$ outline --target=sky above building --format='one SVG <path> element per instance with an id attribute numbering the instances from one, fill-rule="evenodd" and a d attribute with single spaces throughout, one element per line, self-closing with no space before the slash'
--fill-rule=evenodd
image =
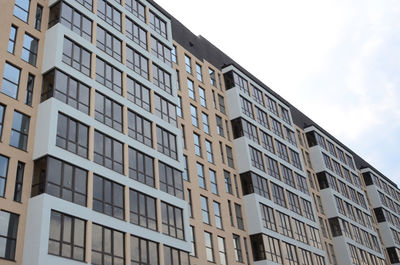
<path id="1" fill-rule="evenodd" d="M 303 1 L 289 0 L 276 1 L 268 0 L 250 0 L 246 1 L 232 0 L 155 0 L 160 5 L 197 35 L 203 36 L 333 135 L 400 186 L 400 18 L 400 1 L 378 0 L 307 0 Z"/>

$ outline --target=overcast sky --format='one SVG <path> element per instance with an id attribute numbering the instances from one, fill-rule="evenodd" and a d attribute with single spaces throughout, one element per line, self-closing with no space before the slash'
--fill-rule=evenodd
<path id="1" fill-rule="evenodd" d="M 155 0 L 164 8 L 197 35 L 202 35 L 241 65 L 278 93 L 387 176 L 400 186 L 400 1 L 380 0 L 302 0 L 249 0 L 245 1 L 233 0 Z"/>

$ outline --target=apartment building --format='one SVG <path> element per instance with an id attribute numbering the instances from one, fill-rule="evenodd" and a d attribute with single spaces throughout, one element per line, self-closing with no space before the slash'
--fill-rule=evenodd
<path id="1" fill-rule="evenodd" d="M 400 244 L 400 192 L 396 185 L 217 48 L 203 37 L 195 35 L 155 2 L 150 0 L 9 0 L 2 3 L 0 58 L 0 263 L 5 265 L 88 264 L 186 265 L 215 264 L 279 264 L 290 265 L 357 264 L 399 264 Z"/>

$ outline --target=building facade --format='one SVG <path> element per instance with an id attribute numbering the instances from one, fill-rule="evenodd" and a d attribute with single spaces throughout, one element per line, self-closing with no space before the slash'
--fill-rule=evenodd
<path id="1" fill-rule="evenodd" d="M 0 263 L 5 265 L 88 264 L 142 265 L 247 264 L 321 265 L 326 264 L 400 264 L 400 191 L 394 183 L 205 39 L 192 33 L 153 0 L 10 0 L 1 4 L 0 85 Z"/>

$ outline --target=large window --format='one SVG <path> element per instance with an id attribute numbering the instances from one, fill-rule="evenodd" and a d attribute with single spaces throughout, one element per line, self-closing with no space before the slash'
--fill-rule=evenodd
<path id="1" fill-rule="evenodd" d="M 20 149 L 22 150 L 26 150 L 27 149 L 28 137 L 30 121 L 30 117 L 17 111 L 14 111 L 14 114 L 12 126 L 10 141 L 10 145 Z"/>
<path id="2" fill-rule="evenodd" d="M 60 2 L 52 6 L 50 10 L 49 28 L 58 23 L 61 22 L 61 24 L 84 38 L 89 41 L 91 41 L 92 35 L 92 21 L 70 6 L 64 2 L 60 1 Z"/>
<path id="3" fill-rule="evenodd" d="M 265 245 L 265 249 L 266 259 L 277 263 L 279 264 L 283 264 L 282 261 L 282 256 L 279 241 L 278 239 L 268 236 L 267 235 L 265 239 L 264 237 Z"/>
<path id="4" fill-rule="evenodd" d="M 51 97 L 53 97 L 87 114 L 89 113 L 90 97 L 90 88 L 86 85 L 78 81 L 72 77 L 56 69 L 44 75 L 43 80 L 43 86 L 41 98 L 41 101 L 44 101 Z"/>
<path id="5" fill-rule="evenodd" d="M 106 125 L 111 127 L 118 131 L 122 132 L 122 105 L 100 93 L 96 92 L 95 109 L 95 119 Z"/>
<path id="6" fill-rule="evenodd" d="M 281 179 L 278 166 L 278 162 L 272 158 L 268 156 L 265 155 L 267 165 L 268 173 L 271 176 L 279 180 Z"/>
<path id="7" fill-rule="evenodd" d="M 176 140 L 176 136 L 168 131 L 158 126 L 157 127 L 157 150 L 162 153 L 174 159 L 177 159 L 177 151 Z"/>
<path id="8" fill-rule="evenodd" d="M 148 240 L 131 235 L 131 264 L 134 265 L 158 265 L 159 263 L 159 257 L 158 252 L 159 252 L 158 248 L 158 243 Z"/>
<path id="9" fill-rule="evenodd" d="M 267 179 L 264 178 L 252 172 L 248 172 L 248 173 L 239 174 L 242 182 L 243 194 L 245 195 L 249 194 L 254 193 L 258 194 L 268 199 L 270 198 L 270 196 Z"/>
<path id="10" fill-rule="evenodd" d="M 94 174 L 93 181 L 93 210 L 115 217 L 120 219 L 124 219 L 124 186 L 121 185 Z"/>
<path id="11" fill-rule="evenodd" d="M 290 219 L 291 218 L 287 215 L 278 211 L 277 212 L 277 217 L 279 225 L 279 232 L 284 235 L 289 237 L 293 238 L 293 234 Z"/>
<path id="12" fill-rule="evenodd" d="M 0 248 L 0 258 L 11 260 L 15 260 L 15 255 L 17 236 L 19 217 L 18 215 L 8 212 L 0 210 L 0 243 L 1 241 Z"/>
<path id="13" fill-rule="evenodd" d="M 117 172 L 123 174 L 123 144 L 120 142 L 108 136 L 97 131 L 95 131 L 94 136 L 94 142 L 96 143 L 94 149 L 94 162 L 104 166 Z"/>
<path id="14" fill-rule="evenodd" d="M 35 38 L 30 35 L 25 33 L 24 38 L 23 46 L 22 49 L 22 53 L 21 58 L 25 61 L 35 66 L 37 61 L 38 45 L 38 39 Z"/>
<path id="15" fill-rule="evenodd" d="M 88 153 L 88 135 L 89 127 L 63 114 L 59 113 L 58 117 L 57 128 L 56 145 L 71 152 L 83 157 L 87 159 Z"/>
<path id="16" fill-rule="evenodd" d="M 147 32 L 142 28 L 135 23 L 133 21 L 126 17 L 126 21 L 125 19 L 126 25 L 126 36 L 144 49 L 147 49 Z"/>
<path id="17" fill-rule="evenodd" d="M 16 99 L 18 95 L 18 90 L 20 78 L 20 74 L 21 70 L 18 68 L 6 62 L 5 64 L 3 77 L 1 89 L 1 92 L 11 97 Z"/>
<path id="18" fill-rule="evenodd" d="M 127 84 L 126 82 L 127 88 L 127 96 L 128 100 L 129 100 L 138 106 L 142 108 L 147 111 L 150 111 L 150 90 L 146 87 L 139 83 L 135 80 L 128 76 L 127 77 Z"/>
<path id="19" fill-rule="evenodd" d="M 93 224 L 92 239 L 92 265 L 120 265 L 124 264 L 124 254 L 125 250 L 124 241 L 124 233 L 105 227 L 95 224 Z"/>
<path id="20" fill-rule="evenodd" d="M 15 0 L 14 13 L 13 11 L 14 16 L 15 16 L 25 22 L 28 22 L 29 13 L 30 5 L 30 0 Z"/>
<path id="21" fill-rule="evenodd" d="M 68 215 L 53 211 L 51 212 L 50 227 L 49 243 L 48 250 L 49 254 L 51 254 L 80 261 L 84 261 L 85 257 L 85 245 L 86 223 L 84 220 Z"/>
<path id="22" fill-rule="evenodd" d="M 171 205 L 164 202 L 161 202 L 162 224 L 162 229 L 163 233 L 176 238 L 184 240 L 184 235 L 183 214 L 183 210 L 180 208 Z"/>
<path id="23" fill-rule="evenodd" d="M 147 195 L 142 193 L 135 190 L 130 190 L 130 222 L 137 225 L 153 230 L 157 230 L 157 216 L 156 199 Z"/>
<path id="24" fill-rule="evenodd" d="M 150 27 L 158 33 L 165 38 L 167 38 L 167 25 L 165 21 L 164 21 L 158 16 L 151 11 L 149 12 L 150 18 Z"/>
<path id="25" fill-rule="evenodd" d="M 175 126 L 176 126 L 177 122 L 176 106 L 162 97 L 157 94 L 155 94 L 155 112 L 157 116 Z"/>
<path id="26" fill-rule="evenodd" d="M 154 55 L 162 61 L 169 65 L 173 64 L 172 63 L 171 50 L 167 46 L 157 39 L 155 37 L 151 36 L 151 50 L 153 55 Z"/>
<path id="27" fill-rule="evenodd" d="M 264 227 L 273 231 L 277 231 L 277 228 L 274 214 L 274 210 L 270 207 L 260 203 L 260 206 L 262 214 L 263 225 Z"/>
<path id="28" fill-rule="evenodd" d="M 120 40 L 100 26 L 98 24 L 97 28 L 96 43 L 97 48 L 98 48 L 114 58 L 120 62 L 122 58 L 121 53 L 122 55 L 122 44 L 121 40 Z"/>
<path id="29" fill-rule="evenodd" d="M 145 7 L 140 1 L 134 0 L 126 0 L 125 2 L 125 6 L 127 10 L 128 10 L 132 13 L 142 21 L 145 22 Z M 156 264 L 155 262 L 154 264 Z"/>
<path id="30" fill-rule="evenodd" d="M 161 190 L 179 198 L 183 198 L 183 184 L 182 173 L 176 169 L 170 166 L 159 161 L 159 172 L 160 186 L 160 190 Z"/>
<path id="31" fill-rule="evenodd" d="M 6 181 L 7 177 L 8 167 L 9 158 L 6 157 L 2 155 L 0 155 L 0 197 L 4 197 L 5 195 Z"/>
<path id="32" fill-rule="evenodd" d="M 189 256 L 187 252 L 184 252 L 180 250 L 164 245 L 164 265 L 189 265 Z"/>
<path id="33" fill-rule="evenodd" d="M 118 94 L 122 94 L 122 72 L 98 57 L 96 57 L 96 81 L 97 81 L 105 86 L 109 88 Z"/>
<path id="34" fill-rule="evenodd" d="M 166 92 L 170 94 L 172 94 L 172 88 L 171 79 L 171 75 L 166 71 L 160 67 L 153 63 L 153 84 L 154 84 Z"/>
<path id="35" fill-rule="evenodd" d="M 148 120 L 130 110 L 128 110 L 128 134 L 129 136 L 146 145 L 152 147 L 152 129 L 151 122 Z"/>
<path id="36" fill-rule="evenodd" d="M 140 53 L 128 46 L 126 48 L 126 64 L 128 68 L 132 70 L 139 75 L 145 78 L 145 79 L 149 79 L 149 74 L 148 59 Z"/>
<path id="37" fill-rule="evenodd" d="M 154 174 L 154 159 L 147 155 L 130 147 L 129 150 L 129 177 L 147 185 L 154 187 L 155 183 Z"/>
<path id="38" fill-rule="evenodd" d="M 74 42 L 66 38 L 64 38 L 63 54 L 62 59 L 63 62 L 69 65 L 75 69 L 88 76 L 90 76 L 91 70 L 91 54 L 90 52 Z"/>
<path id="39" fill-rule="evenodd" d="M 250 154 L 252 166 L 262 171 L 265 171 L 263 159 L 262 153 L 256 149 L 250 146 L 249 147 Z"/>
<path id="40" fill-rule="evenodd" d="M 121 12 L 104 0 L 99 0 L 97 5 L 98 5 L 97 15 L 102 19 L 115 28 L 121 31 Z"/>
<path id="41" fill-rule="evenodd" d="M 281 164 L 280 163 L 282 175 L 283 177 L 283 181 L 290 186 L 296 189 L 295 182 L 292 170 L 285 166 Z"/>
<path id="42" fill-rule="evenodd" d="M 286 208 L 286 201 L 284 196 L 284 192 L 283 188 L 273 183 L 271 183 L 272 193 L 272 195 L 274 202 L 281 206 Z"/>
<path id="43" fill-rule="evenodd" d="M 76 203 L 83 206 L 86 206 L 87 183 L 87 171 L 65 162 L 51 157 L 45 157 L 35 162 L 34 176 L 32 190 L 32 196 L 34 196 L 44 192 L 62 199 Z"/>

